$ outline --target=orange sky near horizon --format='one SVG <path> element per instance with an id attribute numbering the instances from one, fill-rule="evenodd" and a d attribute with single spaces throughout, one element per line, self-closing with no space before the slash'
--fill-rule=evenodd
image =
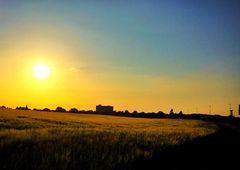
<path id="1" fill-rule="evenodd" d="M 108 105 L 113 105 L 116 110 L 121 110 L 153 112 L 163 111 L 167 113 L 172 107 L 177 113 L 181 110 L 185 113 L 209 113 L 209 105 L 211 105 L 211 113 L 229 115 L 229 104 L 231 104 L 236 116 L 237 112 L 238 100 L 237 95 L 234 99 L 234 91 L 231 92 L 231 86 L 219 77 L 211 80 L 207 79 L 207 73 L 196 76 L 192 75 L 180 80 L 180 78 L 170 79 L 167 77 L 156 77 L 144 75 L 136 75 L 116 73 L 110 73 L 106 74 L 94 72 L 89 72 L 83 69 L 72 66 L 65 66 L 61 60 L 49 60 L 46 55 L 44 59 L 27 57 L 25 58 L 21 56 L 18 60 L 16 56 L 10 57 L 1 64 L 2 71 L 6 74 L 2 74 L 0 87 L 2 92 L 1 93 L 0 103 L 9 107 L 24 106 L 27 104 L 30 108 L 46 108 L 55 109 L 58 105 L 68 109 L 75 107 L 81 110 L 95 110 L 95 105 L 99 104 Z M 52 71 L 50 76 L 43 80 L 35 79 L 33 72 L 34 64 L 43 63 L 51 67 Z M 213 84 L 216 80 L 219 84 Z M 228 91 L 224 90 L 229 87 Z M 207 81 L 209 84 L 205 85 Z"/>

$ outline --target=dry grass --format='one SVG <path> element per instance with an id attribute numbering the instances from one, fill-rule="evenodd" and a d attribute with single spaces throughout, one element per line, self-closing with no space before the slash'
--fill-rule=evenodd
<path id="1" fill-rule="evenodd" d="M 156 152 L 158 152 L 167 147 L 179 144 L 189 140 L 210 134 L 216 131 L 217 127 L 213 124 L 196 120 L 153 119 L 133 118 L 129 118 L 113 116 L 64 113 L 16 110 L 4 109 L 0 109 L 0 169 L 34 169 L 101 169 L 130 168 L 132 163 L 140 158 L 149 159 Z"/>

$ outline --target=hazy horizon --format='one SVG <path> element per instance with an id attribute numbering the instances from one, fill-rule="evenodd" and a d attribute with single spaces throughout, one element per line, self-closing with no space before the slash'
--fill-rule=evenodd
<path id="1" fill-rule="evenodd" d="M 61 0 L 55 1 L 43 0 L 39 1 L 17 0 L 8 1 L 0 0 L 0 66 L 1 70 L 0 87 L 1 92 L 0 105 L 12 107 L 28 105 L 32 108 L 48 108 L 55 109 L 58 105 L 68 109 L 73 108 L 93 110 L 97 104 L 113 105 L 116 110 L 121 110 L 153 112 L 162 111 L 167 113 L 173 108 L 177 113 L 181 110 L 185 113 L 209 113 L 209 105 L 211 105 L 211 113 L 216 114 L 228 115 L 230 103 L 236 116 L 240 102 L 240 25 L 239 21 L 240 15 L 240 2 L 236 0 L 208 0 L 196 1 L 184 0 L 180 2 L 176 0 L 122 1 L 95 0 L 89 1 L 65 1 Z"/>

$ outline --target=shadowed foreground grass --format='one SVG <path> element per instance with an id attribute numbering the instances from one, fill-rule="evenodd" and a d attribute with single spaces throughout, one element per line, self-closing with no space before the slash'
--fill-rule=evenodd
<path id="1" fill-rule="evenodd" d="M 191 140 L 211 134 L 217 130 L 217 127 L 213 124 L 201 121 L 193 120 L 150 119 L 136 118 L 128 118 L 112 116 L 77 114 L 65 113 L 43 112 L 3 109 L 0 109 L 0 169 L 132 169 L 137 160 L 149 160 L 156 153 L 171 146 L 178 145 Z"/>

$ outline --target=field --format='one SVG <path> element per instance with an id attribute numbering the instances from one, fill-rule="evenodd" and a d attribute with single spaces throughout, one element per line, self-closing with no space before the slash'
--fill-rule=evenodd
<path id="1" fill-rule="evenodd" d="M 112 116 L 88 114 L 59 113 L 55 112 L 45 112 L 5 109 L 0 109 L 0 169 L 132 169 L 139 160 L 148 160 L 155 154 L 169 147 L 182 144 L 185 142 L 211 134 L 217 130 L 217 126 L 210 123 L 197 120 L 158 119 L 131 118 Z"/>

